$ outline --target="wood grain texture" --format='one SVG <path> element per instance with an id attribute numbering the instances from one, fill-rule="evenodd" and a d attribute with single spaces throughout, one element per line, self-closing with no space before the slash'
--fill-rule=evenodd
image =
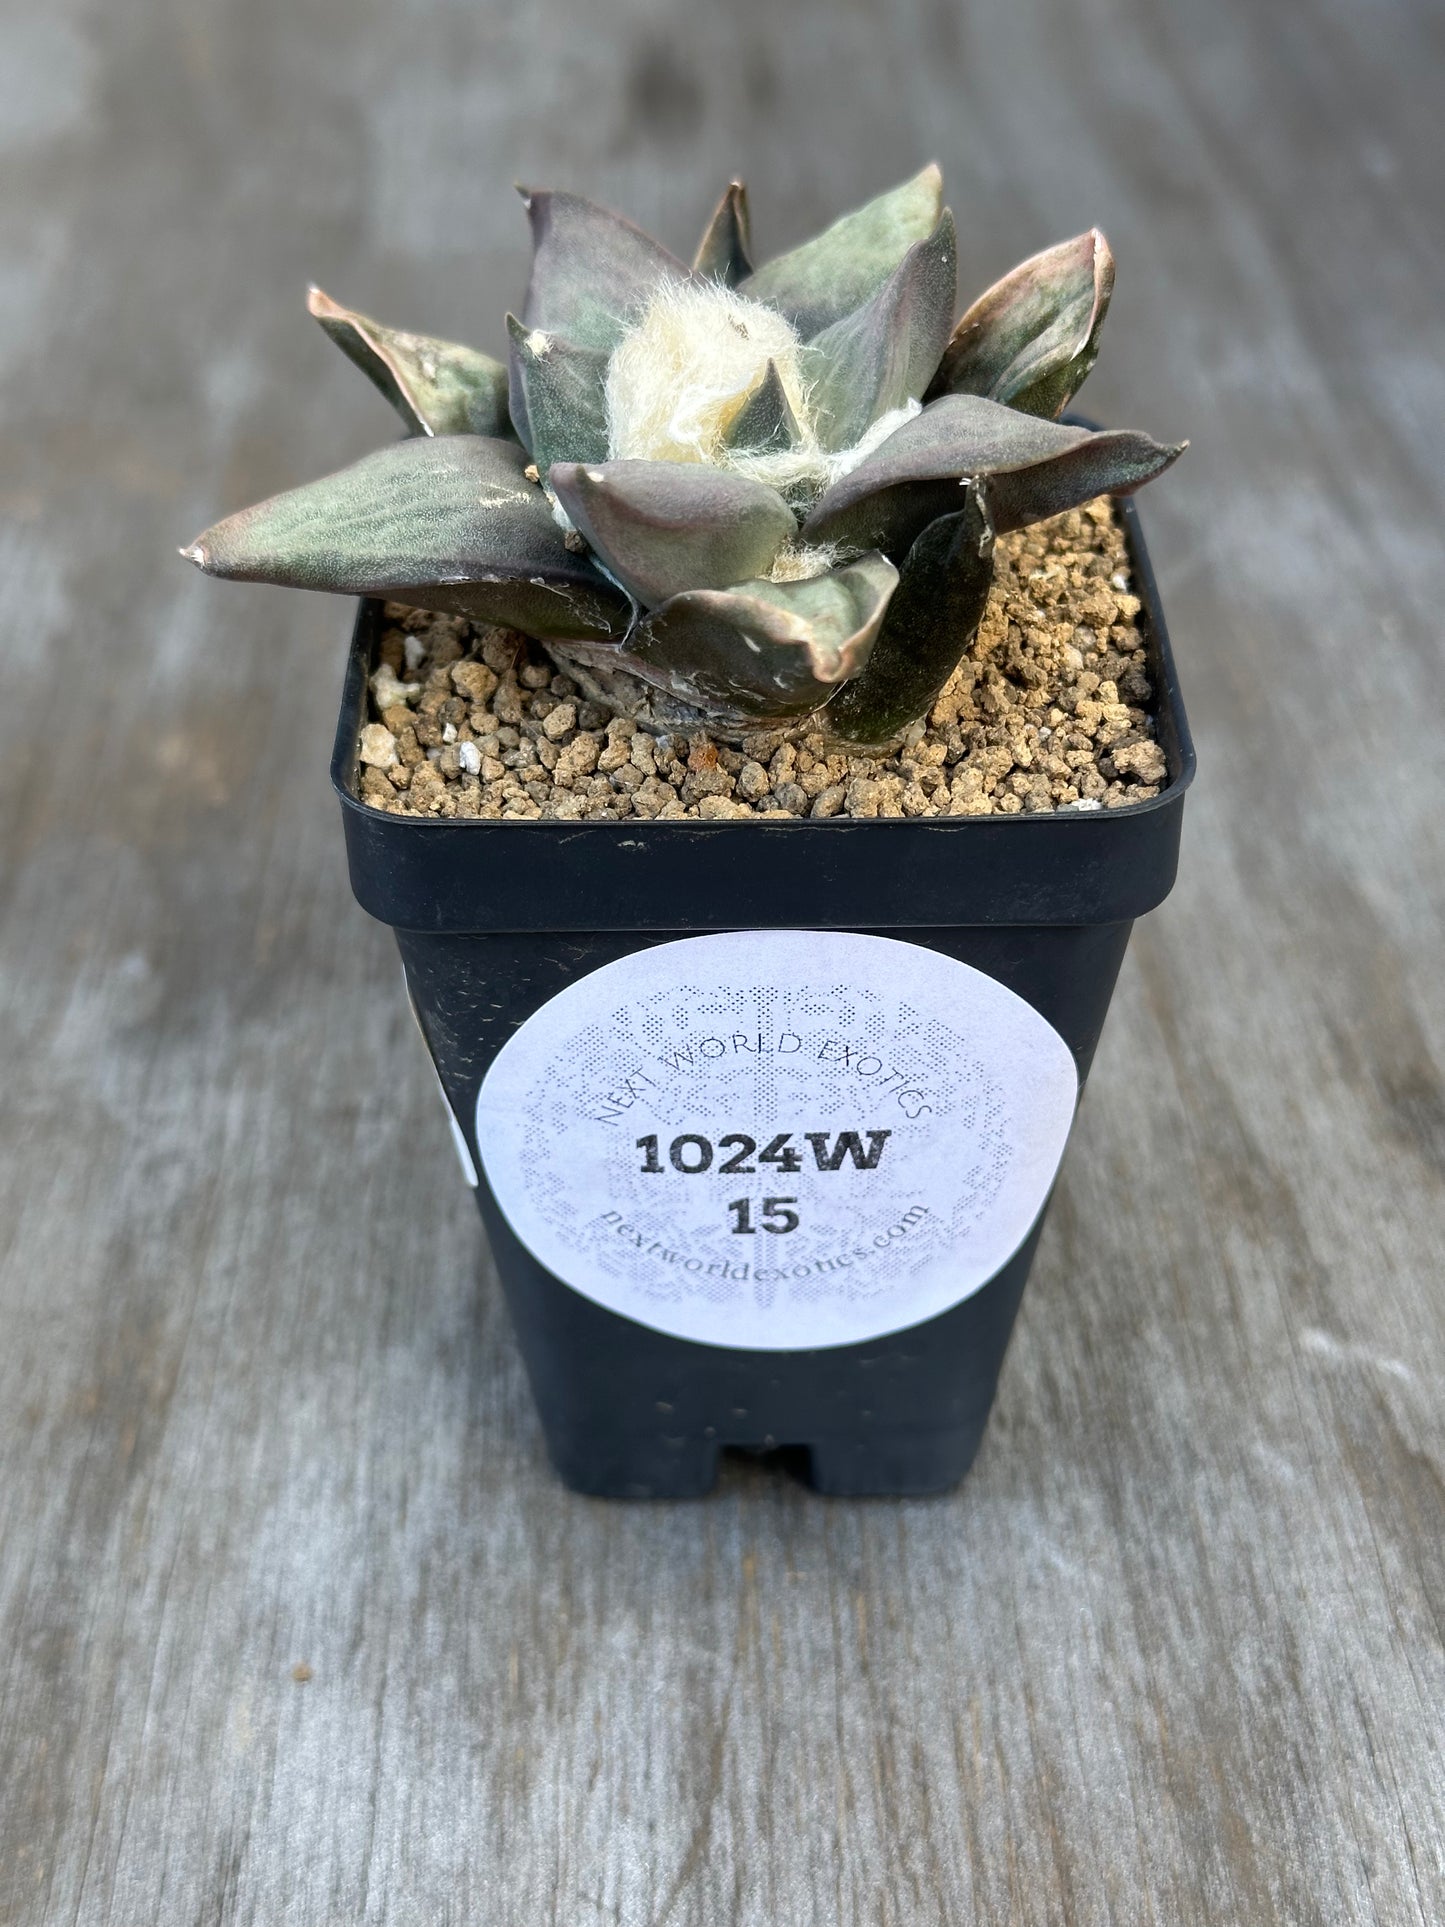
<path id="1" fill-rule="evenodd" d="M 1444 1913 L 1445 1017 L 1440 601 L 1445 33 L 1429 0 L 979 0 L 735 0 L 541 0 L 525 9 L 472 0 L 10 0 L 0 150 L 0 593 L 3 597 L 0 1174 L 0 1917 L 6 1927 L 325 1923 L 655 1927 L 1438 1921 Z M 391 434 L 387 411 L 303 315 L 307 278 L 390 322 L 495 347 L 526 270 L 514 176 L 607 197 L 684 252 L 734 169 L 751 179 L 760 247 L 772 252 L 934 155 L 945 164 L 969 284 L 1097 220 L 1121 266 L 1089 409 L 1195 445 L 1144 505 L 1202 755 L 1178 892 L 1136 935 L 978 1467 L 947 1502 L 823 1503 L 770 1471 L 735 1465 L 710 1503 L 630 1510 L 569 1497 L 551 1479 L 466 1191 L 402 1000 L 392 941 L 351 903 L 325 767 L 349 612 L 326 600 L 204 583 L 172 551 L 215 515 L 351 459 Z"/>

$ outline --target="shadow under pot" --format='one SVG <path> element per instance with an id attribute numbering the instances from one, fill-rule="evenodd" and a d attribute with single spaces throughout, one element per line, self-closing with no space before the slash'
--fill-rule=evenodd
<path id="1" fill-rule="evenodd" d="M 360 802 L 356 750 L 382 615 L 377 603 L 360 606 L 332 764 L 357 900 L 395 930 L 413 1003 L 491 1243 L 555 1468 L 574 1490 L 614 1497 L 696 1497 L 711 1489 L 723 1447 L 791 1448 L 820 1493 L 918 1495 L 953 1488 L 977 1454 L 1042 1221 L 1135 917 L 1159 905 L 1174 883 L 1183 801 L 1195 764 L 1164 623 L 1132 502 L 1120 502 L 1169 779 L 1157 797 L 1123 809 L 953 818 L 528 822 L 396 817 Z"/>

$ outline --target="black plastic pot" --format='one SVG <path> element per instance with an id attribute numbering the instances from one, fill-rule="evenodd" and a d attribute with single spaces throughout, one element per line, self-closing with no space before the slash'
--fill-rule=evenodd
<path id="1" fill-rule="evenodd" d="M 745 1350 L 678 1337 L 605 1307 L 548 1271 L 514 1233 L 488 1184 L 474 1130 L 479 1089 L 497 1053 L 522 1024 L 566 987 L 619 958 L 680 937 L 725 930 L 836 930 L 887 936 L 959 959 L 1027 1001 L 1067 1042 L 1083 1088 L 1134 919 L 1163 901 L 1175 877 L 1183 800 L 1195 763 L 1159 601 L 1132 502 L 1121 503 L 1156 695 L 1158 740 L 1167 758 L 1168 784 L 1156 799 L 1115 811 L 934 819 L 513 822 L 397 818 L 364 806 L 357 791 L 357 742 L 380 617 L 378 604 L 361 605 L 343 696 L 331 775 L 343 810 L 353 891 L 366 910 L 395 929 L 415 1010 L 477 1179 L 476 1189 L 556 1469 L 573 1489 L 611 1497 L 692 1496 L 710 1489 L 721 1447 L 802 1449 L 812 1486 L 829 1494 L 915 1494 L 949 1489 L 966 1473 L 979 1445 L 1044 1213 L 991 1280 L 937 1317 L 863 1342 L 803 1350 Z"/>

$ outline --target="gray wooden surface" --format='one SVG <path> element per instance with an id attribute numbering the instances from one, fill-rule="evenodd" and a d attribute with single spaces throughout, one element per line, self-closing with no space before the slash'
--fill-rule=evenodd
<path id="1" fill-rule="evenodd" d="M 1445 1146 L 1440 622 L 1445 280 L 1442 14 L 1426 0 L 994 0 L 966 9 L 947 0 L 533 0 L 7 0 L 0 109 L 0 378 L 3 382 L 0 1335 L 0 1921 L 11 1924 L 386 1923 L 656 1927 L 1438 1921 L 1445 1912 L 1442 1156 Z M 746 171 L 769 251 L 936 155 L 945 164 L 971 282 L 1097 219 L 1120 256 L 1120 286 L 1089 406 L 1195 447 L 1145 504 L 1202 755 L 1177 894 L 1136 935 L 978 1467 L 956 1499 L 827 1504 L 770 1472 L 734 1465 L 710 1503 L 631 1510 L 568 1497 L 550 1478 L 498 1296 L 384 932 L 351 903 L 325 767 L 349 612 L 329 600 L 207 584 L 173 555 L 213 515 L 354 457 L 393 432 L 387 411 L 303 315 L 305 279 L 399 323 L 496 344 L 526 268 L 513 176 L 591 189 L 685 247 L 730 170 Z"/>

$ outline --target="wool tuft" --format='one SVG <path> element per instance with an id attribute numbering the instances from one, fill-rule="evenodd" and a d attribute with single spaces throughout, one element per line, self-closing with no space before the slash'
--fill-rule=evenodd
<path id="1" fill-rule="evenodd" d="M 791 407 L 802 425 L 809 414 L 800 369 L 800 338 L 785 317 L 716 283 L 691 284 L 665 283 L 615 348 L 608 366 L 606 386 L 610 455 L 615 459 L 646 459 L 734 466 L 724 437 L 774 362 Z"/>
<path id="2" fill-rule="evenodd" d="M 768 579 L 775 583 L 812 580 L 832 570 L 842 558 L 842 547 L 836 544 L 806 544 L 799 541 L 786 543 L 779 551 L 768 571 Z"/>
<path id="3" fill-rule="evenodd" d="M 614 349 L 605 378 L 610 458 L 701 463 L 720 467 L 773 487 L 802 516 L 827 486 L 849 472 L 922 408 L 916 398 L 878 418 L 853 448 L 828 452 L 817 441 L 799 337 L 785 317 L 716 283 L 665 283 Z M 726 434 L 764 378 L 770 361 L 776 367 L 800 434 L 795 447 L 749 448 L 729 446 Z M 774 576 L 775 580 L 806 579 L 818 569 L 805 562 L 801 573 Z"/>

